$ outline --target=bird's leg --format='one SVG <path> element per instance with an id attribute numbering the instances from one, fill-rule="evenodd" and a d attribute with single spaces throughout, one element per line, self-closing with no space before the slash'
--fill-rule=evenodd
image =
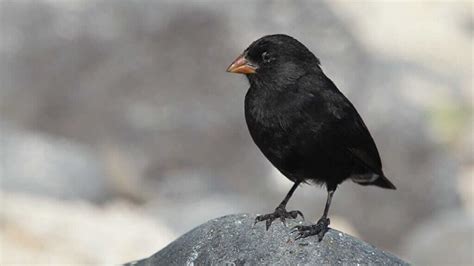
<path id="1" fill-rule="evenodd" d="M 335 189 L 334 189 L 329 190 L 328 188 L 328 194 L 326 203 L 323 215 L 318 221 L 316 224 L 308 226 L 304 226 L 300 225 L 294 227 L 292 232 L 298 232 L 297 236 L 296 236 L 295 240 L 313 235 L 317 235 L 318 236 L 318 240 L 321 241 L 328 230 L 328 226 L 330 223 L 330 219 L 327 217 L 333 195 L 335 191 Z"/>
<path id="2" fill-rule="evenodd" d="M 285 224 L 285 218 L 294 219 L 299 215 L 304 219 L 302 212 L 298 210 L 294 210 L 289 212 L 286 210 L 286 206 L 293 193 L 296 189 L 300 183 L 301 182 L 295 182 L 294 184 L 283 200 L 278 206 L 273 213 L 262 215 L 257 216 L 255 220 L 255 224 L 262 221 L 266 221 L 266 230 L 268 230 L 274 220 L 278 218 Z"/>

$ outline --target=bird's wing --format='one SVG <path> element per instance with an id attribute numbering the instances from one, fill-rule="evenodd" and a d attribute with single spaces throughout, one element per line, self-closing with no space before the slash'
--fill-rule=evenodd
<path id="1" fill-rule="evenodd" d="M 382 175 L 382 166 L 380 156 L 373 139 L 363 121 L 358 113 L 354 112 L 352 116 L 351 121 L 344 122 L 340 123 L 338 133 L 339 131 L 338 137 L 341 141 L 340 144 L 344 146 L 343 148 L 359 163 L 366 168 L 374 173 Z"/>
<path id="2" fill-rule="evenodd" d="M 339 151 L 340 155 L 351 156 L 360 167 L 376 174 L 383 175 L 381 162 L 379 154 L 373 139 L 359 114 L 349 100 L 340 92 L 332 81 L 324 75 L 320 76 L 301 79 L 300 88 L 314 95 L 311 101 L 304 107 L 309 115 L 310 119 L 324 119 L 323 136 L 314 136 L 317 137 L 323 137 L 325 142 L 330 143 L 334 150 L 332 151 Z M 322 116 L 321 112 L 325 113 Z"/>

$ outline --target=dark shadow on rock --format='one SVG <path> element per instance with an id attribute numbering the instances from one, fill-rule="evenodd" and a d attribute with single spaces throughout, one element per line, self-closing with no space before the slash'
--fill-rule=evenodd
<path id="1" fill-rule="evenodd" d="M 126 264 L 127 265 L 269 265 L 338 265 L 342 264 L 387 265 L 409 265 L 400 259 L 367 243 L 336 230 L 330 229 L 321 242 L 317 242 L 317 237 L 310 237 L 296 241 L 290 234 L 290 227 L 300 224 L 298 220 L 288 221 L 288 228 L 280 222 L 275 222 L 267 232 L 263 223 L 254 225 L 255 215 L 239 214 L 221 217 L 207 222 L 185 234 L 158 252 L 148 258 Z"/>

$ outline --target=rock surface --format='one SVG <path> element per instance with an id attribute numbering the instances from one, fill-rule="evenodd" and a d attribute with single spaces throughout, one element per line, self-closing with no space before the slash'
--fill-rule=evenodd
<path id="1" fill-rule="evenodd" d="M 287 221 L 288 227 L 284 226 L 280 221 L 275 221 L 269 231 L 265 231 L 264 224 L 253 225 L 255 216 L 247 214 L 225 216 L 215 219 L 201 225 L 182 236 L 149 258 L 129 263 L 128 265 L 232 265 L 313 265 L 329 264 L 331 265 L 348 264 L 399 265 L 409 265 L 406 262 L 386 252 L 376 248 L 369 244 L 341 232 L 331 229 L 327 233 L 322 241 L 318 242 L 315 236 L 296 241 L 290 234 L 290 227 L 299 224 L 296 220 Z"/>

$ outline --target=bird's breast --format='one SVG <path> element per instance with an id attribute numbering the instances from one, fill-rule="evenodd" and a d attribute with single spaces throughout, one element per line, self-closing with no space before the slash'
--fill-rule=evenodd
<path id="1" fill-rule="evenodd" d="M 284 162 L 286 158 L 290 157 L 294 150 L 292 143 L 294 140 L 294 127 L 296 122 L 290 114 L 292 111 L 279 104 L 277 100 L 271 96 L 263 97 L 257 97 L 248 93 L 246 97 L 245 106 L 245 117 L 250 134 L 255 143 L 268 159 L 277 167 Z"/>
<path id="2" fill-rule="evenodd" d="M 272 131 L 277 130 L 278 132 L 282 131 L 286 131 L 289 126 L 291 122 L 287 114 L 287 110 L 278 105 L 277 101 L 273 99 L 255 97 L 247 96 L 245 103 L 245 115 L 247 123 L 249 130 L 254 131 Z"/>

